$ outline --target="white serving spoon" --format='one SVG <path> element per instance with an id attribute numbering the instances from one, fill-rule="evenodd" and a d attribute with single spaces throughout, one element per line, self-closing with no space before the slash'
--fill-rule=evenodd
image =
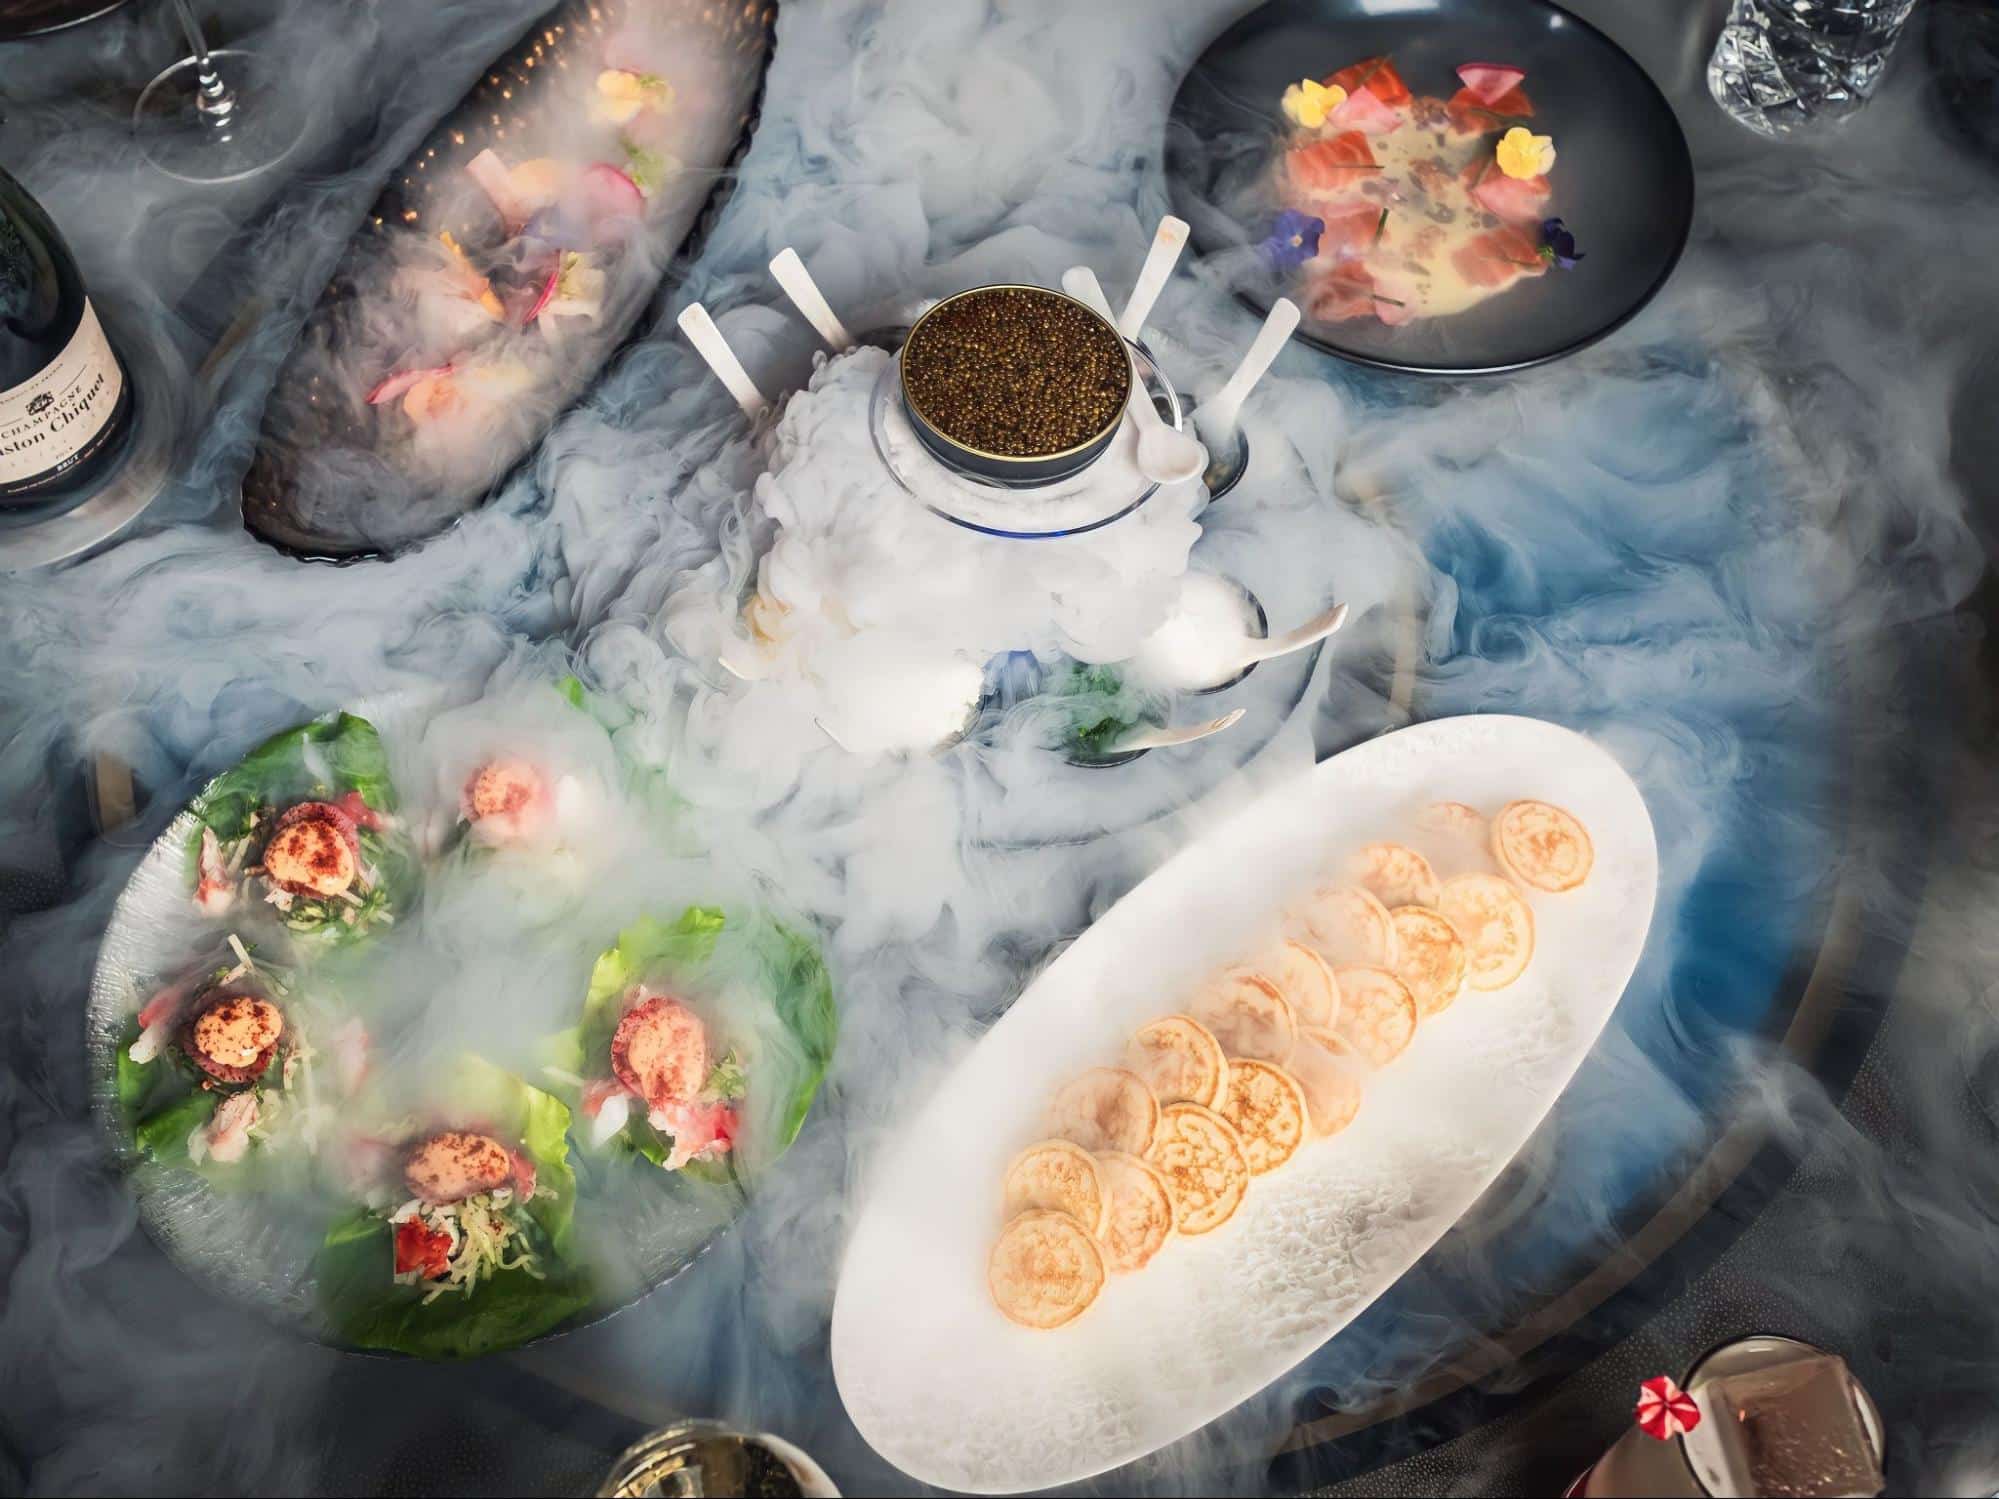
<path id="1" fill-rule="evenodd" d="M 1221 574 L 1195 571 L 1185 577 L 1181 599 L 1173 615 L 1141 645 L 1131 660 L 1141 675 L 1159 685 L 1181 692 L 1208 693 L 1230 686 L 1257 663 L 1306 649 L 1342 628 L 1350 612 L 1345 604 L 1336 604 L 1290 631 L 1272 636 L 1250 634 L 1250 623 L 1261 615 L 1261 606 L 1243 585 Z"/>
<path id="2" fill-rule="evenodd" d="M 1160 221 L 1140 274 L 1121 315 L 1117 319 L 1118 331 L 1128 340 L 1137 342 L 1147 319 L 1176 265 L 1190 233 L 1188 222 L 1169 214 Z"/>
<path id="3" fill-rule="evenodd" d="M 1289 654 L 1313 645 L 1342 629 L 1349 615 L 1349 606 L 1340 602 L 1320 615 L 1281 635 L 1262 640 L 1251 640 L 1240 659 L 1241 667 Z"/>
<path id="4" fill-rule="evenodd" d="M 855 341 L 820 291 L 795 248 L 786 247 L 769 264 L 769 268 L 782 289 L 800 312 L 834 353 L 844 353 L 854 346 Z"/>
<path id="5" fill-rule="evenodd" d="M 1235 371 L 1218 391 L 1194 411 L 1193 420 L 1202 440 L 1217 451 L 1230 451 L 1235 447 L 1241 408 L 1246 397 L 1267 371 L 1300 323 L 1300 310 L 1292 300 L 1279 297 L 1271 307 L 1264 322 Z"/>
<path id="6" fill-rule="evenodd" d="M 695 302 L 689 304 L 677 317 L 679 327 L 724 385 L 747 417 L 756 421 L 768 408 L 769 402 L 757 388 L 702 304 Z"/>
<path id="7" fill-rule="evenodd" d="M 1146 750 L 1168 748 L 1194 742 L 1230 728 L 1242 718 L 1247 710 L 1239 707 L 1221 716 L 1204 722 L 1173 728 L 1166 727 L 1142 729 L 1113 742 L 1104 752 L 1108 755 L 1121 755 Z"/>
<path id="8" fill-rule="evenodd" d="M 1138 430 L 1137 459 L 1140 470 L 1149 479 L 1161 484 L 1178 483 L 1193 479 L 1205 471 L 1208 463 L 1207 449 L 1196 439 L 1167 425 L 1158 412 L 1134 362 L 1132 385 L 1128 406 Z M 1109 304 L 1093 271 L 1084 265 L 1068 269 L 1062 277 L 1063 290 L 1108 320 L 1112 319 Z"/>

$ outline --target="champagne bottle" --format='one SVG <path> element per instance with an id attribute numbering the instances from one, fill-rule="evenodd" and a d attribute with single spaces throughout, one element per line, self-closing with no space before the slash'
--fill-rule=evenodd
<path id="1" fill-rule="evenodd" d="M 133 402 L 127 374 L 99 321 L 70 250 L 41 207 L 12 176 L 0 168 L 0 505 L 41 504 L 65 495 L 86 493 L 118 457 L 131 420 Z"/>

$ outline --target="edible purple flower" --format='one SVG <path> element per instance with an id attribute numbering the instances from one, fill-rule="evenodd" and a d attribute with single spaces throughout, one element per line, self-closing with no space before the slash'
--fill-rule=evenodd
<path id="1" fill-rule="evenodd" d="M 1561 218 L 1551 218 L 1543 221 L 1540 227 L 1541 243 L 1538 253 L 1543 260 L 1565 270 L 1574 268 L 1583 255 L 1577 251 L 1574 235 L 1567 230 Z"/>
<path id="2" fill-rule="evenodd" d="M 1271 233 L 1259 247 L 1274 269 L 1294 269 L 1317 255 L 1325 226 L 1322 219 L 1290 208 L 1279 213 L 1273 224 Z"/>

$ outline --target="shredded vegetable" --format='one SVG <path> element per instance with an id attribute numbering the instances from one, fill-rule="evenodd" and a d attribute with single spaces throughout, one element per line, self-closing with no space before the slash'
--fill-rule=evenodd
<path id="1" fill-rule="evenodd" d="M 484 1280 L 501 1271 L 519 1269 L 537 1280 L 545 1278 L 545 1270 L 513 1213 L 522 1203 L 511 1188 L 504 1187 L 450 1204 L 430 1205 L 411 1199 L 389 1217 L 392 1225 L 415 1219 L 434 1231 L 441 1231 L 451 1239 L 443 1275 L 428 1278 L 417 1268 L 395 1275 L 397 1283 L 425 1285 L 424 1305 L 446 1294 L 469 1294 Z"/>

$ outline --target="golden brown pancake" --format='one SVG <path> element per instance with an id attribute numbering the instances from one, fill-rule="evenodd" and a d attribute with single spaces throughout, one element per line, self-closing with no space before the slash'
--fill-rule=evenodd
<path id="1" fill-rule="evenodd" d="M 1066 1213 L 1093 1234 L 1101 1233 L 1109 1205 L 1108 1190 L 1093 1154 L 1069 1140 L 1050 1139 L 1031 1146 L 1016 1157 L 1006 1172 L 1003 1186 L 1005 1215 L 1010 1218 L 1030 1209 L 1044 1209 Z"/>
<path id="2" fill-rule="evenodd" d="M 1050 1106 L 1049 1132 L 1094 1152 L 1121 1152 L 1140 1156 L 1150 1148 L 1158 1122 L 1159 1104 L 1147 1082 L 1124 1068 L 1099 1067 L 1086 1071 L 1059 1090 Z"/>
<path id="3" fill-rule="evenodd" d="M 1440 801 L 1428 804 L 1418 815 L 1418 825 L 1427 831 L 1471 837 L 1483 842 L 1488 830 L 1487 819 L 1478 809 L 1462 802 Z"/>
<path id="4" fill-rule="evenodd" d="M 1161 1174 L 1143 1159 L 1131 1154 L 1105 1152 L 1097 1158 L 1111 1191 L 1111 1211 L 1101 1245 L 1108 1268 L 1116 1274 L 1142 1270 L 1175 1231 L 1174 1203 Z"/>
<path id="5" fill-rule="evenodd" d="M 1429 863 L 1420 852 L 1401 844 L 1383 842 L 1366 845 L 1355 857 L 1352 870 L 1355 880 L 1389 908 L 1407 905 L 1434 905 L 1437 897 L 1438 880 Z"/>
<path id="6" fill-rule="evenodd" d="M 1219 1041 L 1199 1022 L 1187 1015 L 1175 1015 L 1151 1022 L 1136 1032 L 1126 1054 L 1129 1068 L 1147 1083 L 1162 1106 L 1183 1101 L 1209 1107 L 1219 1101 L 1226 1084 L 1226 1059 Z"/>
<path id="7" fill-rule="evenodd" d="M 1240 969 L 1214 979 L 1190 1004 L 1191 1013 L 1214 1035 L 1228 1057 L 1249 1057 L 1281 1064 L 1288 1057 L 1296 1035 L 1296 1020 L 1289 1003 L 1269 980 Z"/>
<path id="8" fill-rule="evenodd" d="M 1540 801 L 1520 800 L 1508 804 L 1492 822 L 1492 849 L 1502 871 L 1532 888 L 1558 893 L 1579 887 L 1588 877 L 1594 862 L 1593 844 L 1582 823 L 1565 810 Z"/>
<path id="9" fill-rule="evenodd" d="M 1188 1236 L 1210 1232 L 1230 1219 L 1244 1198 L 1251 1174 L 1239 1135 L 1228 1122 L 1212 1110 L 1187 1102 L 1163 1107 L 1159 1135 L 1147 1160 L 1161 1175 L 1173 1199 L 1177 1229 Z"/>
<path id="10" fill-rule="evenodd" d="M 1268 1062 L 1238 1058 L 1229 1064 L 1229 1092 L 1218 1112 L 1235 1128 L 1242 1141 L 1243 1153 L 1252 1175 L 1262 1175 L 1289 1160 L 1306 1138 L 1310 1127 L 1307 1100 L 1300 1082 L 1288 1071 Z"/>
<path id="11" fill-rule="evenodd" d="M 1309 1029 L 1303 1031 L 1288 1069 L 1303 1088 L 1314 1135 L 1322 1138 L 1338 1133 L 1350 1124 L 1361 1106 L 1367 1066 L 1338 1035 L 1329 1030 Z"/>
<path id="12" fill-rule="evenodd" d="M 1054 1210 L 1029 1210 L 1007 1222 L 988 1259 L 988 1287 L 996 1307 L 1013 1322 L 1038 1330 L 1058 1328 L 1080 1315 L 1100 1294 L 1107 1275 L 1099 1244 L 1072 1217 Z"/>
<path id="13" fill-rule="evenodd" d="M 1395 970 L 1416 1000 L 1420 1020 L 1442 1013 L 1456 1001 L 1465 986 L 1468 960 L 1465 944 L 1445 916 L 1424 906 L 1402 906 L 1390 912 L 1397 936 L 1399 957 Z"/>
<path id="14" fill-rule="evenodd" d="M 1257 961 L 1247 966 L 1247 970 L 1270 983 L 1288 1002 L 1299 1025 L 1325 1026 L 1331 1024 L 1338 1011 L 1337 984 L 1331 969 L 1318 953 L 1300 941 L 1286 940 L 1275 945 Z"/>
<path id="15" fill-rule="evenodd" d="M 1430 804 L 1417 815 L 1417 822 L 1423 836 L 1420 840 L 1435 872 L 1443 879 L 1462 873 L 1497 873 L 1491 850 L 1491 825 L 1482 812 L 1464 803 L 1444 801 Z"/>
<path id="16" fill-rule="evenodd" d="M 1357 886 L 1335 885 L 1321 889 L 1297 915 L 1298 935 L 1333 968 L 1358 965 L 1383 966 L 1394 962 L 1393 933 L 1386 908 L 1375 895 Z"/>
<path id="17" fill-rule="evenodd" d="M 1358 1056 L 1377 1069 L 1398 1057 L 1414 1036 L 1418 1018 L 1415 1000 L 1400 978 L 1383 968 L 1357 967 L 1335 971 L 1342 991 L 1342 1015 L 1333 1030 Z"/>
<path id="18" fill-rule="evenodd" d="M 1535 943 L 1533 913 L 1517 890 L 1507 880 L 1495 875 L 1467 874 L 1444 881 L 1439 909 L 1463 939 L 1468 955 L 1467 982 L 1471 988 L 1486 991 L 1502 988 L 1519 977 L 1532 957 Z"/>

